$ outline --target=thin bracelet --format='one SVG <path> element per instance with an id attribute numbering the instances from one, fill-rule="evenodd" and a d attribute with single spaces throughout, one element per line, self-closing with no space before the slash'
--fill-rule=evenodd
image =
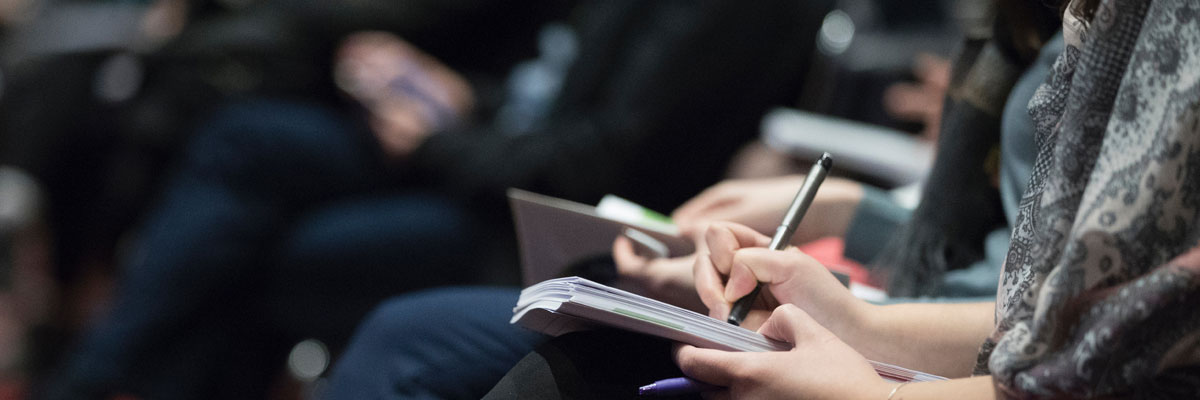
<path id="1" fill-rule="evenodd" d="M 893 398 L 900 389 L 902 387 L 906 385 L 911 382 L 902 382 L 893 388 L 893 389 L 889 394 L 886 399 L 887 400 L 892 400 Z"/>

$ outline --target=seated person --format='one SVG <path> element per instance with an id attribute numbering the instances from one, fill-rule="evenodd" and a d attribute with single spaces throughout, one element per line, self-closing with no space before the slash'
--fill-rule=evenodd
<path id="1" fill-rule="evenodd" d="M 480 398 L 521 356 L 549 338 L 508 323 L 519 292 L 517 288 L 465 288 L 431 290 L 398 297 L 378 308 L 363 323 L 333 371 L 328 395 L 335 399 L 372 398 Z M 865 263 L 879 255 L 888 236 L 897 235 L 909 224 L 986 223 L 986 216 L 969 212 L 974 206 L 969 203 L 955 205 L 963 220 L 945 220 L 928 211 L 919 211 L 911 222 L 907 211 L 895 205 L 882 191 L 844 179 L 827 178 L 791 242 L 799 246 L 823 237 L 843 238 L 847 257 Z M 929 209 L 928 204 L 947 204 L 959 199 L 983 198 L 1003 205 L 1007 221 L 1015 220 L 1020 189 L 1026 185 L 1033 158 L 1033 122 L 1024 110 L 1061 47 L 1061 42 L 1054 42 L 1015 85 L 1003 115 L 1000 142 L 1002 148 L 999 191 L 989 185 L 968 184 L 956 193 L 929 189 L 918 210 Z M 700 193 L 671 214 L 686 235 L 702 239 L 706 228 L 715 221 L 737 221 L 760 233 L 772 233 L 804 177 L 785 177 L 726 181 Z M 696 294 L 691 274 L 697 255 L 655 260 L 638 255 L 628 239 L 616 238 L 612 254 L 618 274 L 616 286 L 702 313 L 706 308 Z M 936 299 L 993 296 L 1009 230 L 1003 227 L 995 232 L 981 232 L 972 238 L 959 237 L 958 248 L 980 248 L 985 255 L 982 260 L 942 261 L 957 264 L 934 281 L 924 293 Z M 934 172 L 949 179 L 979 179 L 986 174 L 981 168 L 969 172 L 954 163 L 962 159 L 939 159 Z M 942 140 L 957 140 L 964 130 L 944 134 Z M 939 246 L 925 251 L 945 255 Z M 877 260 L 874 264 L 893 263 L 903 262 Z M 976 158 L 985 157 L 976 149 Z"/>
<path id="2" fill-rule="evenodd" d="M 693 271 L 697 290 L 713 318 L 725 319 L 732 303 L 761 283 L 766 290 L 759 307 L 744 324 L 771 338 L 793 344 L 787 352 L 731 352 L 680 345 L 673 354 L 683 375 L 720 387 L 707 395 L 722 398 L 1143 398 L 1184 398 L 1200 394 L 1196 337 L 1200 319 L 1200 246 L 1200 216 L 1194 196 L 1200 192 L 1200 181 L 1194 176 L 1200 148 L 1194 106 L 1200 99 L 1193 76 L 1200 70 L 1200 60 L 1158 56 L 1200 52 L 1200 19 L 1174 17 L 1195 14 L 1195 5 L 1184 1 L 1166 0 L 1140 3 L 1078 1 L 1068 5 L 1063 29 L 1065 46 L 1050 75 L 1029 104 L 1037 131 L 1037 161 L 1020 209 L 994 303 L 872 305 L 852 297 L 820 263 L 798 251 L 771 251 L 760 247 L 768 238 L 740 224 L 715 224 L 705 233 L 709 257 L 700 257 Z M 556 387 L 584 387 L 604 379 L 603 373 L 576 375 L 570 365 L 618 365 L 631 357 L 617 347 L 603 357 L 572 359 L 551 364 L 522 361 L 486 398 L 507 398 L 524 393 L 557 399 Z M 946 376 L 951 380 L 907 384 L 886 381 L 874 372 L 867 358 Z M 970 68 L 976 70 L 996 61 L 984 51 Z M 576 340 L 568 346 L 581 351 L 588 342 Z M 624 382 L 629 389 L 650 381 Z"/>
<path id="3" fill-rule="evenodd" d="M 460 83 L 452 71 L 393 36 L 374 34 L 353 36 L 340 53 L 342 86 L 363 105 L 347 111 L 321 102 L 274 98 L 234 102 L 201 125 L 145 226 L 117 287 L 112 309 L 91 328 L 57 374 L 44 385 L 47 398 L 92 398 L 124 392 L 151 398 L 258 398 L 280 366 L 288 347 L 303 338 L 316 337 L 338 350 L 361 318 L 382 299 L 409 290 L 452 283 L 516 281 L 514 268 L 477 260 L 489 245 L 503 246 L 511 232 L 503 199 L 504 188 L 519 187 L 583 202 L 614 192 L 652 207 L 666 208 L 716 180 L 737 145 L 753 137 L 764 110 L 795 98 L 819 22 L 832 2 L 718 1 L 585 1 L 578 11 L 579 52 L 547 114 L 527 130 L 517 131 L 486 124 L 469 125 L 463 113 L 483 95 Z M 376 91 L 384 81 L 392 91 Z"/>

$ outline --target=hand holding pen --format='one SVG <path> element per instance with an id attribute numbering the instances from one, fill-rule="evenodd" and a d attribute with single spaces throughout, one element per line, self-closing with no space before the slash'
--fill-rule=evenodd
<path id="1" fill-rule="evenodd" d="M 718 223 L 711 225 L 705 236 L 708 257 L 699 256 L 693 270 L 697 292 L 714 318 L 729 319 L 737 325 L 743 322 L 758 293 L 758 281 L 770 282 L 781 277 L 761 275 L 778 270 L 777 275 L 788 269 L 790 263 L 797 263 L 796 256 L 804 260 L 803 264 L 813 264 L 824 272 L 824 267 L 806 255 L 798 252 L 778 252 L 788 247 L 790 238 L 812 201 L 831 164 L 831 157 L 826 153 L 815 164 L 783 218 L 773 238 L 768 238 L 747 227 L 731 223 Z M 768 259 L 754 264 L 748 264 L 744 258 L 761 256 Z M 759 251 L 794 254 L 790 256 L 779 254 L 758 254 Z M 748 271 L 751 265 L 764 271 Z M 740 305 L 731 302 L 741 298 Z"/>
<path id="2" fill-rule="evenodd" d="M 768 247 L 772 250 L 783 250 L 789 246 L 791 238 L 808 209 L 811 205 L 821 184 L 832 166 L 832 158 L 829 153 L 823 153 L 807 174 L 805 180 L 789 208 L 785 213 L 782 221 Z M 727 320 L 731 324 L 740 325 L 747 315 L 761 288 L 761 284 L 755 287 L 750 293 L 738 299 L 733 305 Z"/>
<path id="3" fill-rule="evenodd" d="M 789 240 L 811 202 L 829 167 L 830 161 L 827 153 L 810 173 L 783 219 L 773 238 L 769 238 L 747 227 L 731 223 L 715 223 L 704 234 L 708 255 L 698 257 L 694 270 L 698 293 L 714 318 L 728 319 L 733 323 L 743 323 L 762 286 L 768 286 L 770 296 L 763 295 L 767 308 L 759 315 L 765 315 L 779 304 L 793 304 L 792 310 L 805 310 L 804 319 L 822 326 L 842 320 L 849 314 L 855 314 L 859 302 L 846 289 L 824 266 L 811 257 L 795 249 L 788 249 Z M 712 391 L 711 387 L 683 383 L 687 387 L 702 387 Z M 742 299 L 743 306 L 731 305 L 734 299 Z M 777 333 L 768 336 L 777 337 Z"/>

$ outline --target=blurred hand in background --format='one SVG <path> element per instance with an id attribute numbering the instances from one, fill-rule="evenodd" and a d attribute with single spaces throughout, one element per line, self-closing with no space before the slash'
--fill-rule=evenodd
<path id="1" fill-rule="evenodd" d="M 925 126 L 920 135 L 929 140 L 936 141 L 939 131 L 943 104 L 950 77 L 950 63 L 947 59 L 927 53 L 920 53 L 914 60 L 913 72 L 916 82 L 894 84 L 885 91 L 883 101 L 885 110 L 893 117 L 903 121 L 920 122 Z"/>
<path id="2" fill-rule="evenodd" d="M 439 61 L 392 34 L 378 31 L 354 33 L 344 40 L 335 57 L 335 80 L 339 87 L 366 108 L 369 114 L 370 125 L 385 155 L 391 158 L 403 158 L 416 149 L 429 134 L 454 126 L 466 118 L 474 103 L 473 92 L 466 80 Z"/>

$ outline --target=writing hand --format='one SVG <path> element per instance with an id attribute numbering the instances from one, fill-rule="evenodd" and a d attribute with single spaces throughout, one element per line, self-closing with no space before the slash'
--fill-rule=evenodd
<path id="1" fill-rule="evenodd" d="M 868 313 L 868 304 L 856 298 L 818 261 L 794 248 L 778 252 L 765 248 L 771 239 L 745 226 L 731 223 L 715 223 L 710 226 L 705 235 L 707 257 L 698 257 L 693 269 L 697 292 L 709 311 L 710 316 L 723 320 L 728 317 L 730 304 L 749 293 L 761 282 L 764 286 L 755 310 L 742 326 L 753 327 L 764 312 L 782 304 L 793 304 L 805 310 L 820 322 L 840 333 L 842 328 L 854 329 L 852 322 Z"/>

